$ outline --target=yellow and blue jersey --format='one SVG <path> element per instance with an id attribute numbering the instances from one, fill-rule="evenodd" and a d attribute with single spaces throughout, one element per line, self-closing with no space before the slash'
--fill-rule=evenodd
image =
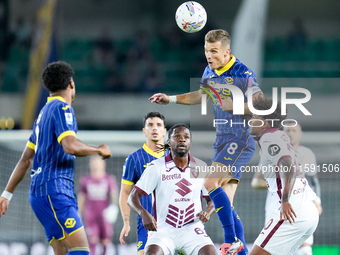
<path id="1" fill-rule="evenodd" d="M 122 184 L 133 185 L 138 181 L 148 164 L 154 160 L 164 156 L 164 151 L 157 153 L 150 149 L 145 143 L 142 148 L 141 148 L 128 156 L 124 164 L 122 178 Z M 143 196 L 141 199 L 141 204 L 149 213 L 153 214 L 152 207 L 152 196 L 151 195 L 147 196 Z M 138 220 L 142 220 L 140 216 L 138 216 Z"/>
<path id="2" fill-rule="evenodd" d="M 124 164 L 122 178 L 122 184 L 130 185 L 134 185 L 140 178 L 145 169 L 152 161 L 161 157 L 168 153 L 163 151 L 158 153 L 155 152 L 148 147 L 146 143 L 141 148 L 128 156 Z M 146 244 L 148 231 L 143 226 L 142 218 L 138 214 L 137 219 L 137 252 L 144 250 L 145 244 Z M 152 203 L 152 194 L 141 197 L 140 201 L 142 206 L 151 214 L 154 215 Z"/>
<path id="3" fill-rule="evenodd" d="M 261 91 L 258 83 L 257 85 L 256 77 L 253 71 L 248 68 L 232 55 L 230 55 L 231 59 L 226 66 L 219 70 L 212 70 L 208 65 L 203 74 L 202 78 L 202 82 L 214 87 L 218 84 L 234 85 L 238 87 L 242 92 L 244 96 L 244 103 L 248 102 L 247 101 L 247 96 L 246 95 L 249 88 L 253 87 L 253 95 Z M 225 135 L 232 134 L 244 140 L 248 139 L 249 133 L 249 127 L 247 123 L 242 116 L 233 114 L 222 110 L 219 105 L 213 103 L 214 111 L 214 119 L 221 119 L 229 121 L 227 124 L 220 124 L 216 125 L 216 135 Z M 221 99 L 226 99 L 229 97 L 234 98 L 230 90 L 226 88 L 215 88 L 216 91 Z M 214 97 L 218 103 L 218 97 L 213 93 L 211 93 Z M 231 122 L 234 125 L 230 125 Z"/>
<path id="4" fill-rule="evenodd" d="M 77 130 L 77 124 L 73 109 L 63 98 L 59 97 L 49 97 L 47 102 L 40 112 L 33 126 L 33 132 L 27 143 L 28 147 L 35 150 L 35 155 L 33 160 L 33 164 L 31 172 L 31 180 L 30 193 L 32 196 L 39 197 L 60 193 L 67 195 L 72 198 L 76 198 L 74 191 L 74 176 L 75 156 L 69 154 L 65 152 L 61 143 L 62 139 L 67 136 L 76 136 Z"/>

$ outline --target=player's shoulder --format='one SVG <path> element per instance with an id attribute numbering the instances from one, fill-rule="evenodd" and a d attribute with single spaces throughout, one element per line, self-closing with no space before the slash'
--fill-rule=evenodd
<path id="1" fill-rule="evenodd" d="M 141 155 L 143 152 L 143 148 L 139 148 L 139 149 L 135 151 L 127 156 L 126 160 L 129 160 L 134 159 Z"/>
<path id="2" fill-rule="evenodd" d="M 234 65 L 233 64 L 234 69 L 238 70 L 238 73 L 247 77 L 249 77 L 254 76 L 254 72 L 244 64 L 238 59 L 236 58 Z"/>
<path id="3" fill-rule="evenodd" d="M 207 166 L 207 164 L 202 160 L 194 156 L 190 155 L 191 156 L 191 160 L 195 166 Z"/>
<path id="4" fill-rule="evenodd" d="M 162 158 L 158 158 L 151 161 L 148 165 L 148 167 L 159 167 L 157 168 L 164 166 L 165 166 L 165 157 L 160 157 Z"/>
<path id="5" fill-rule="evenodd" d="M 201 77 L 206 78 L 211 78 L 209 77 L 214 76 L 214 74 L 213 70 L 208 66 L 210 65 L 207 65 L 203 73 L 203 76 Z"/>
<path id="6" fill-rule="evenodd" d="M 45 108 L 47 108 L 54 112 L 58 111 L 58 112 L 62 111 L 69 112 L 73 112 L 73 109 L 71 105 L 67 104 L 67 103 L 60 100 L 53 100 L 49 102 L 45 105 Z"/>
<path id="7" fill-rule="evenodd" d="M 269 128 L 271 129 L 267 129 L 262 135 L 260 141 L 261 146 L 269 146 L 273 144 L 282 145 L 289 143 L 289 138 L 286 133 L 280 130 L 273 128 Z"/>

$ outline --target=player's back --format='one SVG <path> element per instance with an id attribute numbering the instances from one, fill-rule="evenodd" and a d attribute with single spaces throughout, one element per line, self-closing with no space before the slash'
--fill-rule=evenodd
<path id="1" fill-rule="evenodd" d="M 35 152 L 31 174 L 32 179 L 30 192 L 36 196 L 42 196 L 50 194 L 62 193 L 75 198 L 73 181 L 74 177 L 74 172 L 75 156 L 69 154 L 65 152 L 62 145 L 60 144 L 62 139 L 69 135 L 76 136 L 77 129 L 77 125 L 72 107 L 66 103 L 64 99 L 60 97 L 49 98 L 47 103 L 40 112 L 38 117 L 33 126 L 33 132 L 29 140 L 28 145 L 30 148 L 34 148 Z"/>

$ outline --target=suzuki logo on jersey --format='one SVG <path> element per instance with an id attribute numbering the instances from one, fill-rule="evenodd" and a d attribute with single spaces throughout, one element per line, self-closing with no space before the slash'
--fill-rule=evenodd
<path id="1" fill-rule="evenodd" d="M 176 185 L 180 188 L 176 190 L 174 190 L 178 193 L 183 197 L 190 193 L 191 192 L 193 191 L 187 186 L 191 186 L 192 184 L 190 182 L 183 178 L 184 179 L 182 179 L 174 185 Z"/>

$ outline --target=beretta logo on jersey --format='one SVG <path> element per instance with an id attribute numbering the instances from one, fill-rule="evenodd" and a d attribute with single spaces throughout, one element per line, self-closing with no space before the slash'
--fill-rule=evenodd
<path id="1" fill-rule="evenodd" d="M 66 124 L 67 123 L 69 125 L 73 125 L 73 118 L 72 113 L 65 113 Z"/>

